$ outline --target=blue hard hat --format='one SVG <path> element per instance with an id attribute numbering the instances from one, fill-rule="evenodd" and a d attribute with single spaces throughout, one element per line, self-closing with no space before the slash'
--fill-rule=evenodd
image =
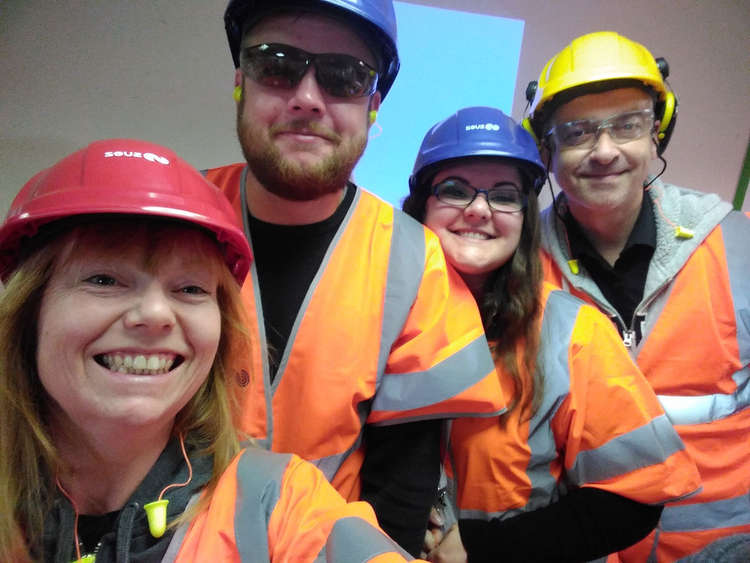
<path id="1" fill-rule="evenodd" d="M 519 166 L 529 174 L 537 196 L 543 185 L 547 174 L 533 137 L 520 125 L 497 108 L 479 106 L 460 109 L 456 113 L 434 125 L 426 134 L 419 150 L 409 182 L 412 191 L 417 188 L 423 172 L 441 162 L 466 157 L 500 157 L 517 161 Z"/>
<path id="2" fill-rule="evenodd" d="M 259 13 L 289 7 L 298 7 L 307 11 L 313 11 L 319 8 L 334 13 L 338 12 L 351 19 L 354 26 L 367 34 L 366 43 L 372 48 L 379 59 L 379 78 L 377 88 L 383 100 L 390 89 L 398 73 L 400 65 L 397 48 L 397 24 L 392 0 L 230 0 L 224 15 L 225 26 L 229 44 L 235 67 L 239 68 L 239 55 L 244 23 L 250 18 L 258 19 Z"/>

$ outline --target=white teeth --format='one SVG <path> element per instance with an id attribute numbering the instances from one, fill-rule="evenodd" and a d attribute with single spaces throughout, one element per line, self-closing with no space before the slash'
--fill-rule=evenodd
<path id="1" fill-rule="evenodd" d="M 125 354 L 115 353 L 117 354 L 104 354 L 100 356 L 102 363 L 111 370 L 125 374 L 141 374 L 150 375 L 169 372 L 176 356 L 169 354 L 156 354 L 148 355 L 140 354 L 133 356 Z"/>
<path id="2" fill-rule="evenodd" d="M 469 238 L 474 239 L 485 240 L 489 239 L 489 236 L 483 233 L 475 232 L 461 232 L 456 234 L 464 238 Z"/>

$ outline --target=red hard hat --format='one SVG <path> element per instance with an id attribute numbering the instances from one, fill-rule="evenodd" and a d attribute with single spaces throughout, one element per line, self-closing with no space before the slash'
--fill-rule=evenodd
<path id="1" fill-rule="evenodd" d="M 153 143 L 129 139 L 108 139 L 94 142 L 32 177 L 16 196 L 0 229 L 0 279 L 6 279 L 16 266 L 20 249 L 26 237 L 33 237 L 42 225 L 75 215 L 108 214 L 142 215 L 177 219 L 203 227 L 214 233 L 231 271 L 241 285 L 251 264 L 251 251 L 232 206 L 222 193 L 195 169 L 169 149 Z"/>

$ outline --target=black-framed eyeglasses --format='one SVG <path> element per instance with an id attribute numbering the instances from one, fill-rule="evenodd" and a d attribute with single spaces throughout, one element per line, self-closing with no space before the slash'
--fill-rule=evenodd
<path id="1" fill-rule="evenodd" d="M 373 94 L 377 88 L 378 72 L 366 62 L 346 54 L 334 53 L 324 53 L 314 54 L 289 45 L 278 43 L 264 43 L 242 48 L 240 54 L 240 69 L 251 79 L 265 86 L 283 89 L 291 89 L 298 85 L 312 64 L 315 69 L 315 75 L 318 85 L 331 96 L 346 98 L 367 96 Z"/>
<path id="2" fill-rule="evenodd" d="M 484 195 L 489 207 L 494 211 L 505 213 L 515 213 L 524 209 L 528 202 L 527 197 L 517 185 L 506 182 L 499 183 L 486 190 L 476 188 L 461 178 L 451 177 L 443 180 L 432 187 L 432 193 L 441 202 L 454 207 L 467 208 L 476 198 L 480 194 Z"/>
<path id="3" fill-rule="evenodd" d="M 654 112 L 650 108 L 617 114 L 603 120 L 594 120 L 588 119 L 571 121 L 555 125 L 547 131 L 547 135 L 552 137 L 556 145 L 563 148 L 589 148 L 595 145 L 599 135 L 603 130 L 607 129 L 612 140 L 619 145 L 642 137 L 652 132 L 654 123 Z"/>

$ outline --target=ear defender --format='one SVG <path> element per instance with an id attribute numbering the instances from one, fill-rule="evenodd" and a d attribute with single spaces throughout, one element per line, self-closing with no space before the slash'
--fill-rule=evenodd
<path id="1" fill-rule="evenodd" d="M 377 111 L 375 110 L 370 110 L 368 114 L 369 124 L 371 125 L 376 122 L 377 116 Z"/>
<path id="2" fill-rule="evenodd" d="M 532 80 L 527 85 L 525 92 L 525 97 L 530 107 L 535 97 L 538 86 L 538 82 L 536 80 Z M 540 140 L 537 136 L 528 117 L 525 117 L 521 122 L 521 126 L 529 133 L 540 148 Z"/>
<path id="3" fill-rule="evenodd" d="M 540 142 L 535 133 L 528 117 L 527 117 L 522 120 L 521 125 L 532 137 L 539 147 Z"/>
<path id="4" fill-rule="evenodd" d="M 660 119 L 660 123 L 658 133 L 659 140 L 662 141 L 670 129 L 674 115 L 675 117 L 676 103 L 676 99 L 673 93 L 670 91 L 667 93 L 665 101 L 663 102 L 664 106 L 663 113 Z"/>
<path id="5" fill-rule="evenodd" d="M 667 83 L 667 79 L 669 75 L 669 65 L 665 58 L 661 57 L 656 57 L 655 61 L 664 82 L 666 93 L 664 101 L 657 104 L 657 118 L 660 122 L 659 128 L 657 134 L 658 139 L 657 150 L 657 154 L 661 155 L 666 148 L 674 129 L 676 123 L 678 100 Z"/>
<path id="6" fill-rule="evenodd" d="M 234 88 L 232 96 L 233 98 L 236 102 L 240 102 L 242 98 L 242 86 L 238 85 L 234 87 Z"/>

